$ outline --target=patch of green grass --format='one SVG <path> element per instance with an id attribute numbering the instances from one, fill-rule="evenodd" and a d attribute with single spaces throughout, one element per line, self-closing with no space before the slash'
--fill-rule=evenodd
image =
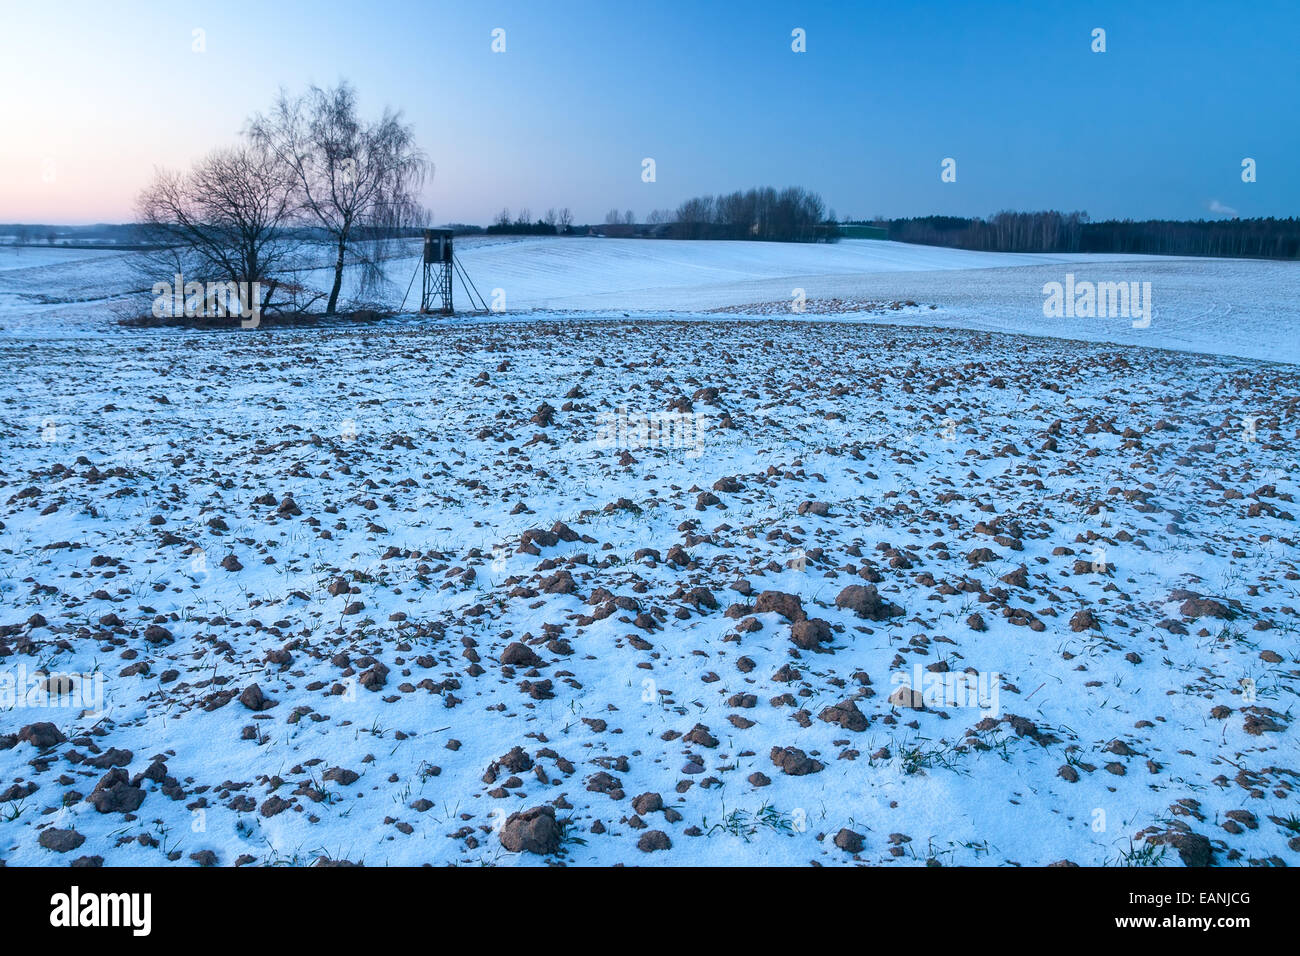
<path id="1" fill-rule="evenodd" d="M 747 844 L 761 830 L 765 829 L 788 836 L 793 835 L 798 831 L 793 818 L 790 814 L 779 811 L 769 803 L 764 803 L 757 812 L 753 812 L 738 808 L 727 813 L 720 822 L 709 825 L 706 817 L 703 821 L 706 828 L 705 835 L 710 837 L 719 832 L 742 838 Z"/>
<path id="2" fill-rule="evenodd" d="M 1145 841 L 1140 847 L 1135 847 L 1130 838 L 1128 850 L 1120 850 L 1116 865 L 1124 867 L 1155 867 L 1161 864 L 1167 852 L 1168 847 Z"/>
<path id="3" fill-rule="evenodd" d="M 939 767 L 955 771 L 959 769 L 950 758 L 955 749 L 947 745 L 942 745 L 927 749 L 922 743 L 910 746 L 901 746 L 898 751 L 900 763 L 905 774 L 912 775 L 924 770 Z"/>

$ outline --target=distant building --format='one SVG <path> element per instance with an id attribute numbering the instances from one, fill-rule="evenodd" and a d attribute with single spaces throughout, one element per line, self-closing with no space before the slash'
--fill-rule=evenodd
<path id="1" fill-rule="evenodd" d="M 838 227 L 841 238 L 888 240 L 888 231 L 886 227 L 870 225 L 842 224 Z"/>

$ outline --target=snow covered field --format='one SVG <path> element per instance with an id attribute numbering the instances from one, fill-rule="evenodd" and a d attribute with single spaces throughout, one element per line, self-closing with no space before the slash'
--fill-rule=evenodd
<path id="1" fill-rule="evenodd" d="M 802 289 L 812 312 L 822 315 L 818 302 L 885 303 L 913 300 L 920 308 L 871 314 L 834 307 L 840 318 L 937 327 L 977 329 L 1139 345 L 1300 363 L 1300 263 L 1137 256 L 995 254 L 866 240 L 847 240 L 831 245 L 527 237 L 472 237 L 458 239 L 458 254 L 479 290 L 489 301 L 499 288 L 506 312 L 558 311 L 656 315 L 735 309 L 788 316 L 795 289 Z M 134 254 L 70 250 L 0 250 L 0 335 L 100 329 L 116 320 L 111 305 L 129 290 L 148 286 L 133 266 Z M 1136 329 L 1129 318 L 1048 318 L 1043 315 L 1044 283 L 1065 281 L 1067 273 L 1089 282 L 1150 282 L 1154 313 L 1148 326 Z M 396 309 L 409 286 L 418 262 L 414 255 L 387 262 L 388 287 L 382 305 Z M 332 275 L 325 268 L 303 272 L 298 278 L 308 286 L 327 289 Z M 58 261 L 22 266 L 25 257 L 47 252 Z M 458 285 L 458 303 L 468 304 Z"/>
<path id="2" fill-rule="evenodd" d="M 865 240 L 848 240 L 829 246 L 725 242 L 709 243 L 587 239 L 572 241 L 527 239 L 463 245 L 462 259 L 480 289 L 503 288 L 508 308 L 628 311 L 705 310 L 761 303 L 778 303 L 787 315 L 795 289 L 803 289 L 807 299 L 912 300 L 938 309 L 918 316 L 892 316 L 888 320 L 1144 345 L 1300 362 L 1300 263 L 1131 256 L 994 254 Z M 1044 282 L 1064 282 L 1066 273 L 1094 282 L 1151 282 L 1155 313 L 1149 327 L 1136 330 L 1126 318 L 1050 319 L 1043 317 Z"/>
<path id="3" fill-rule="evenodd" d="M 482 291 L 504 288 L 511 315 L 484 320 L 225 333 L 120 329 L 106 306 L 128 286 L 118 257 L 93 256 L 0 271 L 0 502 L 0 681 L 53 689 L 0 713 L 0 859 L 10 865 L 309 864 L 322 859 L 382 864 L 1048 864 L 1300 863 L 1300 731 L 1295 730 L 1300 590 L 1293 479 L 1300 408 L 1295 264 L 1102 257 L 1004 257 L 860 241 L 827 246 L 530 239 L 463 243 L 460 255 Z M 1069 272 L 1100 281 L 1151 281 L 1156 314 L 1146 330 L 1123 320 L 1044 320 L 1041 287 Z M 917 303 L 897 310 L 785 316 L 768 308 L 800 286 L 810 302 Z M 403 288 L 415 263 L 395 260 L 389 273 Z"/>

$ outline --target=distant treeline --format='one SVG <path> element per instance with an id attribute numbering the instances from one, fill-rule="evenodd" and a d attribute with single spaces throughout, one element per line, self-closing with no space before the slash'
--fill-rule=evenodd
<path id="1" fill-rule="evenodd" d="M 984 251 L 1015 252 L 1075 252 L 1300 259 L 1300 218 L 1269 218 L 1183 221 L 1165 220 L 1110 220 L 1091 223 L 1086 213 L 1047 211 L 1030 213 L 1002 212 L 988 219 L 937 216 L 897 219 L 884 223 L 890 240 Z"/>
<path id="2" fill-rule="evenodd" d="M 1269 218 L 1184 221 L 1168 220 L 1110 220 L 1092 223 L 1086 213 L 1048 211 L 1029 213 L 1002 212 L 987 219 L 943 216 L 845 222 L 840 225 L 872 225 L 886 231 L 889 240 L 983 251 L 1016 252 L 1078 252 L 1287 259 L 1300 259 L 1300 218 Z M 657 209 L 644 224 L 637 224 L 630 210 L 620 217 L 611 212 L 603 225 L 575 225 L 568 209 L 550 211 L 534 221 L 524 209 L 514 218 L 504 209 L 492 225 L 448 224 L 457 235 L 565 235 L 691 239 L 739 239 L 781 241 L 835 241 L 842 234 L 833 211 L 827 214 L 819 196 L 796 187 L 779 191 L 767 188 L 690 199 L 674 211 Z M 24 245 L 108 245 L 124 249 L 152 247 L 167 240 L 168 228 L 156 229 L 148 242 L 137 225 L 54 226 L 37 224 L 0 224 L 0 241 Z M 381 229 L 362 224 L 354 229 L 357 240 L 420 236 L 420 225 Z M 308 225 L 285 227 L 284 235 L 305 240 L 325 241 L 329 234 Z"/>
<path id="3" fill-rule="evenodd" d="M 51 226 L 36 224 L 0 224 L 0 237 L 6 237 L 15 245 L 64 245 L 80 248 L 107 245 L 129 249 L 155 248 L 179 240 L 183 235 L 183 228 L 164 224 L 148 230 L 138 224 L 100 224 L 85 226 Z M 419 238 L 422 234 L 422 226 L 380 227 L 364 224 L 353 227 L 358 241 L 376 241 L 382 238 Z M 283 231 L 286 236 L 307 241 L 327 241 L 330 237 L 327 231 L 310 225 L 286 227 Z M 459 234 L 483 232 L 483 227 L 453 224 L 449 227 Z"/>
<path id="4" fill-rule="evenodd" d="M 140 242 L 137 228 L 130 224 L 98 224 L 82 226 L 61 226 L 42 224 L 0 223 L 0 236 L 7 237 L 9 242 L 20 245 L 46 244 L 50 245 L 71 243 L 129 245 Z"/>

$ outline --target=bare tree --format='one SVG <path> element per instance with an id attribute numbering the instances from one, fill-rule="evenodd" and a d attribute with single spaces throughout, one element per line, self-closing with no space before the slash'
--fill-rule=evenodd
<path id="1" fill-rule="evenodd" d="M 552 207 L 547 210 L 544 220 L 547 225 L 554 228 L 557 224 L 558 215 L 555 208 Z"/>
<path id="2" fill-rule="evenodd" d="M 504 207 L 496 216 L 493 223 L 498 226 L 505 227 L 511 225 L 511 215 L 508 207 Z"/>
<path id="3" fill-rule="evenodd" d="M 619 224 L 621 221 L 621 215 L 617 209 L 611 209 L 606 215 L 604 220 L 606 224 Z"/>
<path id="4" fill-rule="evenodd" d="M 751 239 L 781 241 L 813 241 L 825 235 L 826 209 L 820 196 L 800 187 L 792 187 L 779 191 L 769 187 L 760 187 L 715 197 L 701 196 L 684 202 L 676 211 L 677 235 L 682 238 Z"/>
<path id="5" fill-rule="evenodd" d="M 572 213 L 567 206 L 559 210 L 558 217 L 558 224 L 561 232 L 566 231 L 572 225 L 573 221 Z"/>
<path id="6" fill-rule="evenodd" d="M 196 282 L 234 283 L 243 291 L 261 285 L 265 297 L 260 302 L 242 302 L 246 308 L 268 309 L 276 306 L 274 298 L 293 247 L 285 229 L 294 205 L 292 171 L 274 153 L 256 144 L 212 151 L 187 173 L 160 171 L 137 199 L 137 217 L 146 240 L 162 246 L 148 257 L 156 278 L 179 273 Z"/>
<path id="7" fill-rule="evenodd" d="M 358 115 L 355 90 L 345 81 L 332 89 L 313 87 L 302 97 L 291 97 L 282 89 L 269 115 L 257 114 L 249 123 L 249 133 L 291 170 L 299 210 L 303 218 L 329 235 L 336 254 L 333 281 L 325 314 L 336 312 L 346 259 L 349 253 L 367 262 L 370 258 L 360 241 L 395 234 L 419 216 L 417 196 L 430 167 L 422 151 L 415 144 L 412 126 L 402 122 L 401 114 L 386 109 L 378 121 L 365 121 Z"/>
<path id="8" fill-rule="evenodd" d="M 623 222 L 628 225 L 635 224 L 636 221 L 634 212 L 629 209 L 624 212 Z"/>
<path id="9" fill-rule="evenodd" d="M 687 200 L 678 207 L 674 217 L 679 226 L 679 237 L 689 239 L 704 238 L 714 217 L 715 201 L 713 196 L 702 196 Z"/>

